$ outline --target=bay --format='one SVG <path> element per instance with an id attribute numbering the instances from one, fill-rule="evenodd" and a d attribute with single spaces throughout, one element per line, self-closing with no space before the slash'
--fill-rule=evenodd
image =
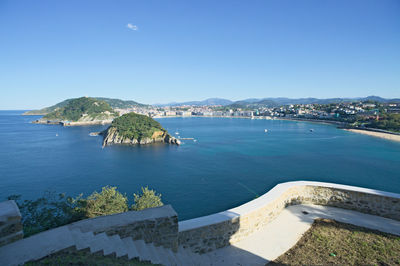
<path id="1" fill-rule="evenodd" d="M 177 131 L 182 138 L 196 138 L 196 143 L 192 140 L 183 140 L 183 145 L 113 146 L 102 148 L 102 137 L 89 136 L 90 132 L 103 130 L 107 126 L 63 127 L 55 125 L 40 125 L 29 123 L 40 116 L 21 116 L 22 111 L 0 111 L 0 201 L 12 194 L 19 194 L 26 199 L 33 199 L 41 196 L 44 191 L 49 190 L 76 196 L 82 193 L 86 196 L 106 185 L 117 186 L 120 191 L 133 198 L 132 194 L 139 191 L 141 186 L 148 186 L 162 194 L 163 203 L 171 204 L 178 214 L 180 220 L 192 218 L 217 212 L 242 204 L 266 192 L 277 184 L 288 181 L 303 180 L 330 182 L 352 185 L 400 193 L 400 143 L 345 131 L 331 125 L 302 122 L 275 120 L 258 120 L 227 118 L 163 118 L 157 119 L 173 136 Z"/>

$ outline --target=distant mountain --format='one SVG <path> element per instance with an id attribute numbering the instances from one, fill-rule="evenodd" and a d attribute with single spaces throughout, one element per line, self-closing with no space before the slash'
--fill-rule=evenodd
<path id="1" fill-rule="evenodd" d="M 237 101 L 229 105 L 229 107 L 236 108 L 246 108 L 262 106 L 269 107 L 273 107 L 285 105 L 296 104 L 321 104 L 340 103 L 344 102 L 365 101 L 375 101 L 383 103 L 388 102 L 400 102 L 400 99 L 387 99 L 377 96 L 367 96 L 369 97 L 347 98 L 329 98 L 325 99 L 311 98 L 300 98 L 294 99 L 281 97 L 275 98 L 268 98 L 258 99 L 254 98 Z"/>
<path id="2" fill-rule="evenodd" d="M 272 100 L 268 99 L 261 99 L 263 100 L 257 99 L 245 99 L 247 100 L 237 101 L 225 107 L 234 108 L 255 108 L 263 106 L 264 107 L 276 107 L 280 105 L 280 104 Z"/>
<path id="3" fill-rule="evenodd" d="M 225 99 L 217 98 L 211 98 L 201 101 L 193 101 L 183 102 L 177 103 L 179 102 L 173 102 L 166 104 L 154 104 L 157 106 L 181 106 L 185 105 L 190 106 L 204 106 L 221 105 L 223 106 L 228 105 L 233 103 L 233 101 Z"/>
<path id="4" fill-rule="evenodd" d="M 127 108 L 138 107 L 136 106 L 143 107 L 147 105 L 143 104 L 129 100 L 125 101 L 125 100 L 116 99 L 100 97 L 96 97 L 93 99 L 96 99 L 104 101 L 110 105 L 113 109 L 119 108 L 124 109 L 122 108 Z M 68 105 L 69 102 L 76 99 L 77 98 L 71 98 L 73 99 L 68 99 L 49 107 L 44 108 L 39 110 L 34 110 L 25 112 L 23 115 L 45 115 Z"/>

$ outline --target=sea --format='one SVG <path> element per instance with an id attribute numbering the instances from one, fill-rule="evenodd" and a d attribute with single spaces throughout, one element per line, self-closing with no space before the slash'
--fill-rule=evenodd
<path id="1" fill-rule="evenodd" d="M 165 204 L 171 204 L 178 214 L 179 220 L 184 220 L 214 213 L 234 207 L 256 198 L 282 182 L 301 180 L 332 182 L 400 193 L 400 143 L 338 129 L 334 125 L 294 121 L 227 118 L 204 118 L 194 117 L 157 119 L 172 136 L 191 139 L 183 140 L 180 146 L 163 144 L 139 146 L 109 146 L 102 149 L 102 136 L 89 136 L 89 133 L 104 130 L 107 126 L 64 127 L 57 125 L 40 125 L 30 123 L 41 116 L 22 116 L 23 111 L 0 111 L 0 201 L 6 200 L 9 195 L 21 195 L 23 199 L 35 199 L 50 191 L 75 197 L 82 193 L 87 196 L 107 185 L 116 186 L 120 192 L 125 193 L 132 203 L 134 194 L 146 186 L 160 193 Z"/>

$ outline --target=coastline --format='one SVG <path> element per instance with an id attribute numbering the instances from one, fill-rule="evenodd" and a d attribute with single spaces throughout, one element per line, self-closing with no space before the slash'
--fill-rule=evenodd
<path id="1" fill-rule="evenodd" d="M 192 117 L 207 118 L 228 118 L 245 119 L 268 120 L 280 120 L 284 121 L 305 122 L 333 125 L 337 126 L 337 128 L 352 132 L 371 136 L 381 138 L 388 140 L 400 142 L 400 134 L 393 133 L 389 132 L 382 132 L 374 131 L 374 129 L 370 130 L 362 129 L 348 128 L 342 127 L 346 125 L 344 122 L 324 120 L 315 120 L 296 118 L 272 117 L 254 117 L 226 116 L 189 116 L 182 116 L 177 115 L 173 116 L 157 116 L 151 117 L 155 119 L 170 118 L 188 118 Z M 102 125 L 111 124 L 112 120 L 95 121 L 75 122 L 64 123 L 60 122 L 44 122 L 36 120 L 31 123 L 40 124 L 60 124 L 64 126 L 79 126 Z"/>
<path id="2" fill-rule="evenodd" d="M 344 130 L 356 133 L 367 135 L 380 138 L 386 139 L 388 140 L 400 142 L 400 135 L 393 134 L 380 132 L 371 131 L 367 130 L 359 129 L 344 129 Z"/>
<path id="3" fill-rule="evenodd" d="M 347 123 L 337 121 L 321 120 L 314 120 L 306 119 L 292 118 L 276 117 L 272 118 L 268 117 L 257 117 L 254 119 L 261 120 L 279 120 L 284 121 L 305 122 L 323 124 L 338 126 L 336 128 L 356 133 L 367 135 L 384 139 L 394 141 L 400 142 L 400 134 L 393 133 L 389 132 L 382 132 L 374 131 L 375 129 L 366 130 L 364 129 L 356 129 L 346 128 L 342 127 Z M 251 117 L 239 117 L 217 116 L 161 116 L 157 116 L 153 118 L 166 118 L 171 117 L 169 118 L 184 117 L 196 117 L 217 118 L 234 118 L 251 119 Z"/>

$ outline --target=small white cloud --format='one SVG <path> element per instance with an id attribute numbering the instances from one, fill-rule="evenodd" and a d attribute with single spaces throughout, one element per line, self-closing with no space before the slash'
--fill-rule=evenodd
<path id="1" fill-rule="evenodd" d="M 127 25 L 127 29 L 128 28 L 132 30 L 137 31 L 138 30 L 138 26 L 134 25 L 130 23 L 128 23 Z"/>

